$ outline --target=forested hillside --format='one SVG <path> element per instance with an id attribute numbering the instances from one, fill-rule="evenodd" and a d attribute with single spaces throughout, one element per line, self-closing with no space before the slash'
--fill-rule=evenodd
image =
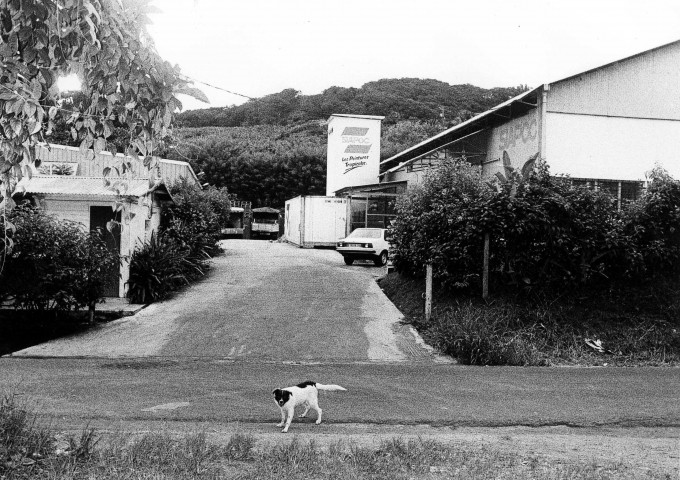
<path id="1" fill-rule="evenodd" d="M 251 100 L 244 104 L 225 108 L 211 108 L 184 112 L 178 116 L 178 125 L 186 127 L 201 127 L 212 126 L 235 127 L 259 125 L 289 125 L 312 120 L 325 119 L 335 113 L 344 113 L 386 116 L 385 123 L 392 124 L 402 120 L 441 121 L 447 124 L 455 124 L 502 102 L 526 90 L 526 86 L 486 89 L 467 84 L 461 85 L 450 85 L 444 82 L 430 79 L 404 78 L 400 79 L 384 79 L 367 83 L 360 88 L 332 87 L 317 95 L 301 95 L 295 89 L 289 89 L 257 99 Z"/>

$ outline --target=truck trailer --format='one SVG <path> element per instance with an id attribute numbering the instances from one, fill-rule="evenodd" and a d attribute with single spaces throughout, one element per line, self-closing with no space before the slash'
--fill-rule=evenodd
<path id="1" fill-rule="evenodd" d="M 285 202 L 285 237 L 288 242 L 303 248 L 308 248 L 324 246 L 335 247 L 338 240 L 346 237 L 347 198 L 328 196 L 299 196 Z"/>

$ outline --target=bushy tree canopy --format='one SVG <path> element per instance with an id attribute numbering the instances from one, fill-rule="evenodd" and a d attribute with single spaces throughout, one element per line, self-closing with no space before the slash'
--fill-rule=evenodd
<path id="1" fill-rule="evenodd" d="M 4 198 L 7 203 L 14 185 L 10 185 L 10 172 L 19 180 L 30 172 L 25 165 L 35 161 L 35 142 L 48 140 L 58 114 L 66 118 L 73 140 L 77 140 L 83 153 L 91 155 L 107 148 L 108 139 L 116 126 L 123 126 L 129 131 L 128 154 L 145 156 L 148 164 L 153 164 L 158 144 L 168 133 L 176 110 L 182 107 L 176 94 L 185 93 L 201 96 L 200 92 L 189 87 L 177 68 L 160 59 L 146 30 L 147 14 L 152 11 L 149 0 L 0 0 L 0 110 L 0 173 L 2 177 Z M 59 77 L 74 72 L 80 77 L 86 102 L 60 107 L 56 83 Z"/>
<path id="2" fill-rule="evenodd" d="M 451 161 L 429 174 L 423 183 L 413 188 L 397 204 L 398 215 L 393 226 L 395 264 L 402 272 L 421 274 L 426 263 L 433 263 L 435 277 L 444 284 L 457 287 L 478 286 L 481 280 L 484 236 L 489 234 L 491 275 L 496 283 L 540 290 L 582 288 L 594 285 L 641 281 L 659 275 L 676 275 L 680 268 L 680 183 L 667 176 L 657 176 L 646 193 L 624 211 L 618 211 L 616 199 L 606 193 L 575 185 L 567 178 L 551 178 L 545 164 L 540 164 L 527 179 L 519 175 L 494 190 L 481 181 L 479 170 L 462 161 Z"/>

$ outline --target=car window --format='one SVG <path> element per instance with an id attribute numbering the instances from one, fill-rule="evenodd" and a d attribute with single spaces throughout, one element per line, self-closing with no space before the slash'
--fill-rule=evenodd
<path id="1" fill-rule="evenodd" d="M 360 228 L 353 231 L 347 238 L 375 238 L 377 239 L 382 238 L 382 230 L 378 229 L 372 229 Z"/>

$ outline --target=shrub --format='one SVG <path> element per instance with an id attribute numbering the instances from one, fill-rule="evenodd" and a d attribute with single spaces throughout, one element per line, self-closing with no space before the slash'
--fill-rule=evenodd
<path id="1" fill-rule="evenodd" d="M 15 229 L 12 236 L 13 247 L 6 257 L 0 283 L 0 291 L 5 299 L 13 299 L 15 308 L 64 311 L 88 306 L 93 310 L 94 304 L 102 299 L 109 272 L 118 266 L 118 257 L 108 249 L 99 234 L 83 232 L 81 225 L 71 222 L 58 220 L 31 206 L 21 205 L 14 209 L 8 219 L 11 230 Z"/>
<path id="2" fill-rule="evenodd" d="M 219 252 L 218 244 L 222 226 L 228 222 L 230 210 L 230 203 L 227 190 L 214 188 L 200 189 L 185 182 L 181 182 L 171 187 L 175 204 L 171 205 L 163 211 L 163 218 L 162 227 L 169 236 L 176 239 L 181 245 L 189 248 L 190 256 L 196 260 L 204 260 Z"/>
<path id="3" fill-rule="evenodd" d="M 675 276 L 680 272 L 680 181 L 674 180 L 664 171 L 657 168 L 651 174 L 651 183 L 643 196 L 636 202 L 631 205 L 625 216 L 625 229 L 630 239 L 631 248 L 628 252 L 628 268 L 630 276 L 638 278 L 644 278 L 662 275 Z"/>
<path id="4" fill-rule="evenodd" d="M 230 210 L 230 203 L 227 190 L 213 188 L 201 189 L 189 184 L 184 180 L 170 187 L 175 203 L 163 209 L 160 233 L 152 236 L 150 240 L 135 250 L 131 259 L 128 295 L 133 302 L 142 303 L 152 302 L 166 297 L 171 292 L 203 275 L 209 267 L 209 258 L 219 252 L 218 244 L 222 226 L 228 221 Z"/>
<path id="5" fill-rule="evenodd" d="M 577 290 L 595 285 L 639 281 L 657 275 L 676 275 L 680 270 L 680 183 L 657 172 L 647 193 L 624 212 L 617 211 L 615 199 L 609 194 L 574 185 L 568 179 L 551 177 L 545 164 L 538 164 L 531 175 L 513 174 L 499 186 L 491 188 L 483 183 L 478 169 L 461 160 L 444 162 L 442 167 L 429 173 L 422 184 L 411 189 L 397 204 L 397 216 L 392 226 L 395 268 L 406 274 L 421 275 L 426 263 L 432 263 L 435 280 L 447 287 L 479 287 L 482 270 L 484 237 L 488 233 L 490 240 L 490 278 L 497 286 L 508 285 L 531 291 Z"/>
<path id="6" fill-rule="evenodd" d="M 194 262 L 190 254 L 190 249 L 162 231 L 160 234 L 152 234 L 151 239 L 136 250 L 131 257 L 130 270 L 130 276 L 128 282 L 128 296 L 133 303 L 147 303 L 163 299 L 171 292 L 188 283 L 193 279 L 204 274 L 203 264 Z"/>
<path id="7" fill-rule="evenodd" d="M 538 287 L 542 289 L 580 287 L 606 280 L 620 274 L 620 262 L 628 243 L 622 229 L 621 215 L 617 211 L 614 199 L 608 194 L 573 185 L 568 180 L 551 178 L 546 169 L 539 169 L 532 177 L 518 186 L 516 195 L 510 197 L 503 191 L 494 203 L 505 205 L 505 209 L 497 220 L 493 254 L 498 257 L 505 280 L 516 285 Z"/>
<path id="8" fill-rule="evenodd" d="M 478 169 L 463 161 L 449 161 L 439 169 L 428 173 L 423 183 L 414 187 L 396 203 L 397 215 L 392 227 L 394 263 L 398 270 L 412 274 L 421 274 L 426 263 L 432 262 L 436 279 L 453 286 L 469 286 L 481 272 L 477 267 L 482 254 L 484 226 L 493 224 L 496 213 L 491 204 L 493 196 L 492 191 L 482 183 Z"/>

